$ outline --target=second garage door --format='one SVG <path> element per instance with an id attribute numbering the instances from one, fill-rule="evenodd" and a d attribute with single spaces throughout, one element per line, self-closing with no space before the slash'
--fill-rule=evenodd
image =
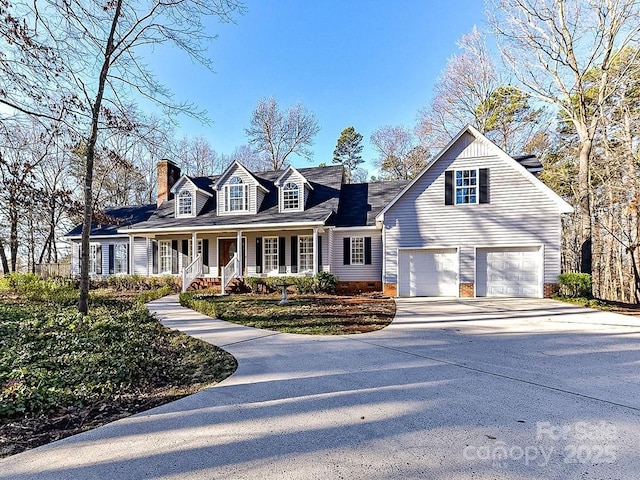
<path id="1" fill-rule="evenodd" d="M 422 249 L 400 250 L 399 255 L 399 268 L 398 295 L 402 297 L 425 296 L 458 296 L 458 251 L 454 249 Z"/>
<path id="2" fill-rule="evenodd" d="M 540 279 L 541 275 L 541 252 L 540 247 L 512 247 L 506 248 L 478 249 L 476 253 L 476 296 L 541 297 Z"/>

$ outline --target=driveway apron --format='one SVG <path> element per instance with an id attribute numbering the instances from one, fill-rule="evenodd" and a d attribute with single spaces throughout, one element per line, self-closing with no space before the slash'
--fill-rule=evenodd
<path id="1" fill-rule="evenodd" d="M 166 325 L 224 348 L 238 359 L 238 371 L 220 384 L 191 396 L 42 447 L 0 460 L 0 479 L 135 479 L 144 478 L 201 479 L 465 478 L 492 479 L 509 478 L 638 478 L 640 433 L 640 323 L 635 318 L 592 311 L 547 300 L 399 300 L 396 318 L 388 328 L 368 334 L 345 336 L 303 336 L 253 329 L 215 320 L 179 306 L 175 295 L 149 303 L 149 309 Z"/>

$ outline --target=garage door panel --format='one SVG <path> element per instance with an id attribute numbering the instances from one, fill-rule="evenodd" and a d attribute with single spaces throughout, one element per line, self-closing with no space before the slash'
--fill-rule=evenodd
<path id="1" fill-rule="evenodd" d="M 399 296 L 457 296 L 458 290 L 458 257 L 456 249 L 440 249 L 436 250 L 414 249 L 399 251 Z"/>
<path id="2" fill-rule="evenodd" d="M 476 256 L 476 288 L 478 296 L 503 296 L 526 297 L 540 297 L 540 279 L 541 271 L 540 267 L 541 257 L 539 247 L 506 247 L 504 248 L 478 249 Z"/>

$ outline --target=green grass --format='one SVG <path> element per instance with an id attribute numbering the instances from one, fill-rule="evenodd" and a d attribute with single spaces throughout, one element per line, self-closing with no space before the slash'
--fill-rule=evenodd
<path id="1" fill-rule="evenodd" d="M 288 333 L 319 335 L 337 335 L 369 332 L 383 328 L 391 322 L 395 314 L 395 303 L 389 299 L 356 298 L 325 295 L 316 296 L 306 295 L 289 297 L 290 303 L 283 306 L 279 305 L 280 296 L 231 295 L 227 296 L 207 296 L 188 293 L 180 295 L 181 304 L 207 315 L 227 321 L 251 327 Z"/>

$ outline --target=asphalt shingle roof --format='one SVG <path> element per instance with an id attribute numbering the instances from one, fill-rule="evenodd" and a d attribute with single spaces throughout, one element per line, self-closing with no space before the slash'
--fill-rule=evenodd
<path id="1" fill-rule="evenodd" d="M 388 182 L 365 183 L 359 184 L 346 184 L 342 186 L 338 211 L 334 223 L 337 227 L 364 226 L 374 225 L 376 215 L 407 185 L 408 181 L 390 181 Z"/>
<path id="2" fill-rule="evenodd" d="M 103 224 L 92 223 L 91 236 L 102 235 L 117 235 L 117 229 L 146 221 L 154 212 L 156 208 L 156 204 L 147 204 L 145 205 L 124 206 L 118 207 L 108 208 L 103 212 L 112 220 L 108 223 L 101 223 Z M 78 236 L 82 234 L 82 223 L 67 233 L 66 236 Z"/>

